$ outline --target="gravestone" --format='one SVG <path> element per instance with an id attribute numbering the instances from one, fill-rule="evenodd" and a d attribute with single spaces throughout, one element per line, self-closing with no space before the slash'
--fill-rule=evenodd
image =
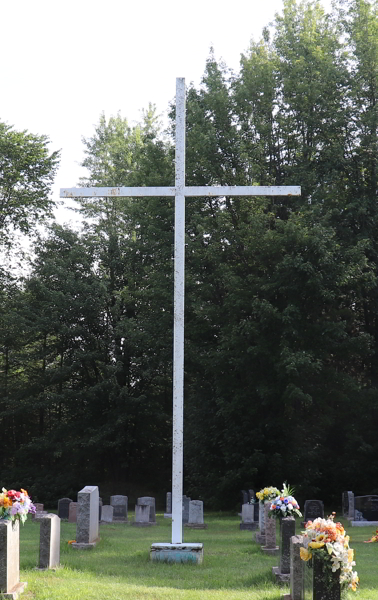
<path id="1" fill-rule="evenodd" d="M 257 529 L 257 522 L 254 521 L 254 510 L 255 512 L 254 504 L 244 504 L 242 507 L 242 521 L 240 524 L 240 530 L 253 530 Z"/>
<path id="2" fill-rule="evenodd" d="M 101 496 L 99 499 L 99 523 L 102 519 L 102 512 L 103 502 Z"/>
<path id="3" fill-rule="evenodd" d="M 110 497 L 110 505 L 113 506 L 114 511 L 113 514 L 113 521 L 124 522 L 128 522 L 128 497 L 123 495 L 115 495 Z"/>
<path id="4" fill-rule="evenodd" d="M 342 495 L 342 513 L 344 517 L 345 518 L 352 521 L 354 520 L 355 509 L 354 506 L 354 493 L 351 491 L 344 491 Z"/>
<path id="5" fill-rule="evenodd" d="M 310 570 L 305 563 L 300 557 L 300 548 L 303 547 L 303 536 L 292 536 L 290 542 L 290 594 L 283 594 L 282 600 L 304 600 L 304 587 L 305 567 L 308 571 Z"/>
<path id="6" fill-rule="evenodd" d="M 188 523 L 189 519 L 189 504 L 191 500 L 191 498 L 186 496 L 187 495 L 183 495 L 182 498 L 182 523 L 184 524 Z"/>
<path id="7" fill-rule="evenodd" d="M 253 504 L 254 508 L 254 520 L 256 523 L 257 528 L 259 525 L 259 519 L 260 503 L 258 502 L 256 502 Z"/>
<path id="8" fill-rule="evenodd" d="M 35 513 L 32 513 L 31 516 L 32 520 L 34 520 L 36 516 L 36 513 L 39 513 L 44 512 L 44 504 L 40 503 L 34 503 L 35 509 L 36 509 Z"/>
<path id="9" fill-rule="evenodd" d="M 166 497 L 166 510 L 164 514 L 164 518 L 172 518 L 172 494 L 171 492 L 167 492 Z"/>
<path id="10" fill-rule="evenodd" d="M 324 562 L 313 554 L 312 561 L 312 568 L 305 568 L 304 600 L 341 600 L 341 588 L 339 580 L 340 575 L 340 571 L 338 570 L 333 573 L 324 566 Z M 325 579 L 328 583 L 325 585 Z"/>
<path id="11" fill-rule="evenodd" d="M 295 536 L 295 517 L 287 517 L 280 520 L 280 562 L 279 567 L 273 567 L 273 573 L 276 577 L 277 583 L 287 583 L 290 579 L 290 543 L 291 537 Z"/>
<path id="12" fill-rule="evenodd" d="M 157 525 L 156 520 L 155 502 L 155 498 L 153 497 L 142 497 L 137 499 L 137 504 L 140 505 L 148 505 L 150 506 L 150 510 L 149 521 L 152 525 Z"/>
<path id="13" fill-rule="evenodd" d="M 366 526 L 371 525 L 378 526 L 378 495 L 368 495 L 364 496 L 354 496 L 354 504 L 355 514 L 354 519 L 352 522 L 352 526 Z"/>
<path id="14" fill-rule="evenodd" d="M 63 519 L 68 520 L 69 516 L 69 505 L 72 501 L 72 499 L 68 498 L 63 498 L 58 501 L 58 514 L 59 518 Z"/>
<path id="15" fill-rule="evenodd" d="M 241 506 L 248 503 L 249 501 L 249 495 L 247 491 L 245 490 L 241 490 Z"/>
<path id="16" fill-rule="evenodd" d="M 256 542 L 261 544 L 264 545 L 265 543 L 265 502 L 263 501 L 259 501 L 259 532 L 257 532 L 255 536 Z"/>
<path id="17" fill-rule="evenodd" d="M 41 569 L 49 569 L 58 567 L 60 563 L 60 526 L 61 520 L 56 514 L 48 514 L 43 518 L 41 520 L 39 554 L 39 562 L 38 567 Z"/>
<path id="18" fill-rule="evenodd" d="M 322 501 L 318 500 L 306 500 L 304 506 L 304 519 L 302 523 L 303 526 L 307 521 L 312 521 L 319 517 L 324 519 L 324 505 Z"/>
<path id="19" fill-rule="evenodd" d="M 101 522 L 106 523 L 112 523 L 113 521 L 114 507 L 110 505 L 103 505 L 102 507 Z"/>
<path id="20" fill-rule="evenodd" d="M 264 553 L 271 554 L 278 554 L 279 548 L 276 544 L 276 518 L 269 517 L 269 513 L 271 505 L 271 501 L 266 501 L 264 506 L 265 514 L 265 545 L 260 547 Z"/>
<path id="21" fill-rule="evenodd" d="M 99 495 L 99 490 L 98 486 L 85 486 L 78 494 L 77 526 L 76 529 L 76 542 L 70 545 L 74 548 L 79 549 L 89 549 L 94 547 L 98 539 L 99 521 L 98 523 Z"/>
<path id="22" fill-rule="evenodd" d="M 72 502 L 69 504 L 69 508 L 68 521 L 72 523 L 76 523 L 77 521 L 77 517 L 78 503 L 76 502 Z"/>
<path id="23" fill-rule="evenodd" d="M 204 524 L 203 507 L 203 502 L 199 500 L 193 500 L 189 502 L 189 518 L 188 523 L 184 526 L 193 529 L 206 529 L 208 524 Z"/>
<path id="24" fill-rule="evenodd" d="M 255 502 L 255 493 L 253 489 L 249 489 L 248 491 L 249 501 L 251 503 Z"/>
<path id="25" fill-rule="evenodd" d="M 22 593 L 27 584 L 26 582 L 22 583 L 19 580 L 19 521 L 1 520 L 0 523 L 0 591 L 3 595 L 2 597 L 14 600 L 18 599 L 18 594 Z"/>
<path id="26" fill-rule="evenodd" d="M 136 504 L 135 507 L 135 519 L 132 523 L 133 526 L 144 527 L 151 526 L 154 524 L 150 520 L 151 505 L 147 504 Z"/>

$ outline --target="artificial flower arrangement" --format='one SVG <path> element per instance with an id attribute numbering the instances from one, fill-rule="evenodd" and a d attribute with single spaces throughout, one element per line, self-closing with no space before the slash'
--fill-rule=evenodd
<path id="1" fill-rule="evenodd" d="M 321 560 L 329 571 L 333 573 L 340 569 L 340 574 L 339 581 L 342 588 L 349 588 L 356 592 L 359 582 L 358 573 L 352 569 L 355 565 L 353 549 L 349 549 L 349 536 L 347 536 L 343 527 L 339 522 L 334 523 L 335 512 L 326 519 L 318 518 L 313 521 L 308 521 L 305 526 L 304 541 L 307 546 L 300 549 L 300 556 L 303 561 L 310 561 L 314 555 Z"/>
<path id="2" fill-rule="evenodd" d="M 371 539 L 370 539 L 366 541 L 363 542 L 365 543 L 369 543 L 378 542 L 378 530 L 377 528 L 375 534 L 372 535 Z"/>
<path id="3" fill-rule="evenodd" d="M 257 499 L 262 502 L 271 500 L 278 496 L 280 493 L 278 489 L 274 487 L 266 487 L 257 492 L 256 495 Z"/>
<path id="4" fill-rule="evenodd" d="M 2 493 L 0 493 L 0 519 L 4 519 L 14 521 L 19 520 L 23 525 L 27 519 L 28 513 L 35 514 L 36 509 L 29 496 L 27 491 L 21 488 L 21 491 L 9 490 L 9 491 L 2 487 Z"/>
<path id="5" fill-rule="evenodd" d="M 294 489 L 289 487 L 287 483 L 284 483 L 281 491 L 272 501 L 269 513 L 269 517 L 282 518 L 296 516 L 302 517 L 302 514 L 299 509 L 299 505 L 296 500 L 292 494 Z"/>

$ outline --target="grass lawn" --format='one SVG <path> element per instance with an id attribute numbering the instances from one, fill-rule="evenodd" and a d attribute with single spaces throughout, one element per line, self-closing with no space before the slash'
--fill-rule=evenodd
<path id="1" fill-rule="evenodd" d="M 76 526 L 65 522 L 61 523 L 61 567 L 55 571 L 35 571 L 38 560 L 39 544 L 39 524 L 29 519 L 20 532 L 20 580 L 29 582 L 21 600 L 215 600 L 279 600 L 285 588 L 280 588 L 273 582 L 272 567 L 278 565 L 278 558 L 265 555 L 254 541 L 254 532 L 239 530 L 240 519 L 234 515 L 207 513 L 204 520 L 209 526 L 207 530 L 184 530 L 184 541 L 189 542 L 204 542 L 204 561 L 202 565 L 152 563 L 149 559 L 149 549 L 152 542 L 170 542 L 171 521 L 157 514 L 158 526 L 149 528 L 135 528 L 125 524 L 100 525 L 100 541 L 94 550 L 82 551 L 73 549 L 67 542 L 75 538 Z M 374 528 L 352 528 L 343 523 L 351 537 L 350 546 L 355 549 L 358 572 L 361 580 L 360 590 L 356 593 L 349 592 L 348 599 L 378 600 L 378 544 L 364 544 L 363 540 L 369 539 Z M 301 526 L 297 518 L 298 532 Z"/>

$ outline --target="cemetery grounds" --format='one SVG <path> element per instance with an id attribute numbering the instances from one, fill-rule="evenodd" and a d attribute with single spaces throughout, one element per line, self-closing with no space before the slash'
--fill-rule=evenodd
<path id="1" fill-rule="evenodd" d="M 171 530 L 171 520 L 157 514 L 158 526 L 138 528 L 122 523 L 100 524 L 100 540 L 95 549 L 78 551 L 72 548 L 67 541 L 75 539 L 76 525 L 65 521 L 61 522 L 61 567 L 55 570 L 39 571 L 35 569 L 38 561 L 40 524 L 36 521 L 28 520 L 20 532 L 20 581 L 27 581 L 28 585 L 20 600 L 253 600 L 280 600 L 282 591 L 289 592 L 289 588 L 280 588 L 273 582 L 272 567 L 278 565 L 278 557 L 265 555 L 254 540 L 255 532 L 239 530 L 240 519 L 235 514 L 219 513 L 205 513 L 205 522 L 209 525 L 207 530 L 191 530 L 184 527 L 184 542 L 204 542 L 204 561 L 202 565 L 153 563 L 148 559 L 151 542 L 170 542 Z M 356 568 L 360 578 L 360 589 L 355 593 L 350 591 L 347 596 L 348 600 L 378 600 L 378 543 L 364 544 L 374 532 L 374 527 L 351 527 L 347 521 L 338 517 L 351 537 L 350 546 L 355 549 Z M 297 518 L 297 534 L 302 530 Z M 279 535 L 277 523 L 277 540 Z"/>

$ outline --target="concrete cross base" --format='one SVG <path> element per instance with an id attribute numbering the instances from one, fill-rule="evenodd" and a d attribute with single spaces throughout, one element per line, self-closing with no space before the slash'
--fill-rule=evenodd
<path id="1" fill-rule="evenodd" d="M 278 584 L 285 584 L 290 582 L 290 573 L 284 574 L 280 572 L 279 567 L 272 567 L 272 572 L 275 577 Z"/>
<path id="2" fill-rule="evenodd" d="M 265 544 L 265 535 L 264 535 L 260 533 L 256 533 L 255 537 L 255 541 L 260 544 Z"/>
<path id="3" fill-rule="evenodd" d="M 95 547 L 97 543 L 99 540 L 99 538 L 93 542 L 89 543 L 80 543 L 74 542 L 71 544 L 72 548 L 74 548 L 80 550 L 89 550 Z"/>
<path id="4" fill-rule="evenodd" d="M 352 526 L 361 527 L 369 526 L 370 527 L 378 527 L 378 521 L 356 521 L 352 520 L 351 523 Z"/>
<path id="5" fill-rule="evenodd" d="M 20 582 L 11 589 L 10 591 L 1 593 L 1 598 L 13 600 L 18 600 L 19 597 L 24 591 L 27 586 L 27 582 Z"/>
<path id="6" fill-rule="evenodd" d="M 185 528 L 196 529 L 207 529 L 208 527 L 208 525 L 203 523 L 202 524 L 198 523 L 187 523 L 183 525 Z"/>
<path id="7" fill-rule="evenodd" d="M 154 561 L 173 562 L 179 563 L 188 562 L 199 564 L 203 562 L 203 543 L 181 543 L 176 544 L 166 543 L 155 543 L 151 545 L 150 555 L 150 559 Z"/>
<path id="8" fill-rule="evenodd" d="M 265 546 L 261 546 L 261 549 L 264 553 L 268 554 L 275 555 L 279 553 L 279 547 L 277 546 L 274 548 L 267 547 Z"/>
<path id="9" fill-rule="evenodd" d="M 240 523 L 240 530 L 247 530 L 252 531 L 257 529 L 258 527 L 258 523 L 256 522 L 252 522 L 254 523 Z"/>

